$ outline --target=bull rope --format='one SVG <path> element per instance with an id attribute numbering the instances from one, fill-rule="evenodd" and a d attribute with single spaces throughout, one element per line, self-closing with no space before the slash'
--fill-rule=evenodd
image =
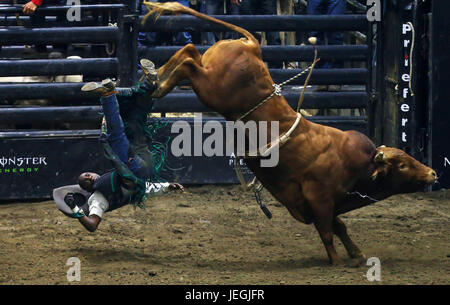
<path id="1" fill-rule="evenodd" d="M 308 75 L 305 81 L 303 89 L 298 102 L 296 111 L 297 117 L 294 123 L 289 130 L 275 141 L 275 143 L 271 142 L 270 145 L 266 145 L 267 149 L 262 153 L 258 155 L 259 148 L 256 153 L 256 157 L 263 157 L 268 155 L 276 146 L 280 147 L 288 141 L 292 133 L 298 125 L 302 116 L 300 112 L 300 109 L 304 99 L 305 92 L 315 65 L 320 59 L 317 59 L 317 48 L 315 47 L 316 39 L 312 36 L 309 40 L 314 48 L 314 58 L 313 62 L 309 67 L 287 80 L 279 84 L 273 84 L 273 92 L 266 98 L 241 116 L 236 120 L 241 120 L 271 99 L 275 96 L 282 96 L 282 87 L 309 71 Z M 261 192 L 263 187 L 262 183 L 258 181 L 256 177 L 248 184 L 247 184 L 243 175 L 240 163 L 241 159 L 245 159 L 245 157 L 236 156 L 234 167 L 236 175 L 244 190 L 253 190 L 255 199 L 257 203 L 266 216 L 270 219 L 272 218 L 272 214 L 266 206 L 262 203 L 261 196 Z M 248 157 L 248 152 L 245 156 Z"/>
<path id="2" fill-rule="evenodd" d="M 315 65 L 320 59 L 317 59 L 317 50 L 315 46 L 315 39 L 310 37 L 310 41 L 314 47 L 314 59 L 312 64 L 306 69 L 294 76 L 280 84 L 271 84 L 274 88 L 273 92 L 269 96 L 245 113 L 236 120 L 241 120 L 247 116 L 269 100 L 276 95 L 277 96 L 282 96 L 282 87 L 297 78 L 309 71 L 308 75 L 305 81 L 304 86 L 297 105 L 297 117 L 294 123 L 289 130 L 275 141 L 275 143 L 271 142 L 270 145 L 266 145 L 267 149 L 263 153 L 259 154 L 257 153 L 262 149 L 258 149 L 255 156 L 260 157 L 267 156 L 269 152 L 273 150 L 275 146 L 280 146 L 286 143 L 290 138 L 291 133 L 295 130 L 298 125 L 300 121 L 302 116 L 300 112 L 300 108 L 303 102 L 305 93 L 307 87 L 313 70 Z M 247 153 L 246 156 L 253 155 Z"/>
<path id="3" fill-rule="evenodd" d="M 241 120 L 247 116 L 265 103 L 275 96 L 281 96 L 282 87 L 287 84 L 299 77 L 307 72 L 312 69 L 314 64 L 312 64 L 307 68 L 284 82 L 280 84 L 271 84 L 274 88 L 271 94 L 266 98 L 251 109 L 237 119 L 237 120 Z M 297 111 L 298 112 L 299 111 L 299 107 L 298 106 Z"/>

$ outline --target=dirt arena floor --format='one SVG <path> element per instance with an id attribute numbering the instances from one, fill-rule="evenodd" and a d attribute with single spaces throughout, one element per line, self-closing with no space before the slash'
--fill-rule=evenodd
<path id="1" fill-rule="evenodd" d="M 127 206 L 106 215 L 97 232 L 88 234 L 76 220 L 67 218 L 57 210 L 53 202 L 0 205 L 0 284 L 68 284 L 66 260 L 70 257 L 78 257 L 81 262 L 81 284 L 304 284 L 373 284 L 366 279 L 367 267 L 330 267 L 324 248 L 313 226 L 299 223 L 292 218 L 284 207 L 279 204 L 267 193 L 262 196 L 274 216 L 271 221 L 266 218 L 249 193 L 242 193 L 238 186 L 204 186 L 187 188 L 184 194 L 177 193 L 148 200 L 146 211 Z M 348 213 L 341 218 L 348 224 L 349 233 L 368 257 L 378 257 L 381 262 L 381 284 L 449 284 L 450 268 L 450 191 L 395 196 L 371 206 Z M 336 240 L 338 253 L 348 262 L 349 260 L 341 243 Z"/>

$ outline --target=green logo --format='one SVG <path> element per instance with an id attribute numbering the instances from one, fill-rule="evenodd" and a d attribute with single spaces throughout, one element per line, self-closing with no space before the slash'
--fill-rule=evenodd
<path id="1" fill-rule="evenodd" d="M 46 157 L 15 157 L 17 156 L 9 157 L 4 157 L 4 156 L 0 158 L 0 174 L 33 173 L 40 171 L 38 166 L 47 166 Z"/>
<path id="2" fill-rule="evenodd" d="M 26 168 L 22 167 L 20 168 L 0 168 L 0 174 L 6 174 L 23 173 L 27 173 L 38 172 L 39 168 Z"/>

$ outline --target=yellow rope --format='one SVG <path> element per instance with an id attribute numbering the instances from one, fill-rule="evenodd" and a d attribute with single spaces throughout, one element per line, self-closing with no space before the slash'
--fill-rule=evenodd
<path id="1" fill-rule="evenodd" d="M 413 69 L 413 62 L 412 60 L 414 47 L 415 41 L 415 30 L 413 24 L 410 22 L 408 22 L 412 30 L 412 40 L 410 52 L 409 61 L 410 66 L 409 81 L 409 87 L 411 95 L 412 96 L 414 96 L 414 93 L 412 89 L 412 85 Z"/>
<path id="2" fill-rule="evenodd" d="M 300 112 L 300 108 L 302 104 L 304 99 L 304 95 L 306 91 L 311 75 L 315 65 L 320 59 L 317 59 L 317 50 L 314 46 L 314 60 L 311 66 L 311 68 L 307 77 L 305 81 L 303 89 L 300 97 L 298 103 L 297 107 L 297 111 L 298 113 Z"/>

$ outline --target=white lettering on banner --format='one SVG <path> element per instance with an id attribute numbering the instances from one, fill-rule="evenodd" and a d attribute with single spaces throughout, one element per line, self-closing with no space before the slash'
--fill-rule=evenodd
<path id="1" fill-rule="evenodd" d="M 403 112 L 409 112 L 410 108 L 408 104 L 402 104 L 401 107 L 400 107 Z"/>
<path id="2" fill-rule="evenodd" d="M 409 89 L 408 88 L 404 88 L 403 91 L 403 98 L 407 99 L 405 98 L 407 98 L 407 93 L 408 95 Z"/>
<path id="3" fill-rule="evenodd" d="M 411 26 L 408 24 L 403 24 L 403 26 L 402 31 L 403 35 L 407 34 L 407 32 L 411 31 Z"/>
<path id="4" fill-rule="evenodd" d="M 409 117 L 411 109 L 411 105 L 409 103 L 410 90 L 409 88 L 411 77 L 409 70 L 411 63 L 409 55 L 408 55 L 410 50 L 408 49 L 412 47 L 411 41 L 412 25 L 408 22 L 402 24 L 403 47 L 404 47 L 403 54 L 403 58 L 398 58 L 403 62 L 400 65 L 399 77 L 401 78 L 402 82 L 399 83 L 398 93 L 402 96 L 403 100 L 400 106 L 399 117 L 400 127 L 402 130 L 400 136 L 401 137 L 400 142 L 405 144 L 408 142 L 410 130 L 409 130 L 408 126 L 410 122 Z M 404 149 L 407 147 L 406 146 L 400 147 Z"/>
<path id="5" fill-rule="evenodd" d="M 450 167 L 450 160 L 446 157 L 444 157 L 444 167 L 447 167 L 447 163 Z"/>
<path id="6" fill-rule="evenodd" d="M 46 158 L 47 157 L 4 157 L 4 156 L 0 158 L 0 165 L 3 167 L 13 165 L 19 166 L 19 167 L 23 165 L 47 165 Z"/>

